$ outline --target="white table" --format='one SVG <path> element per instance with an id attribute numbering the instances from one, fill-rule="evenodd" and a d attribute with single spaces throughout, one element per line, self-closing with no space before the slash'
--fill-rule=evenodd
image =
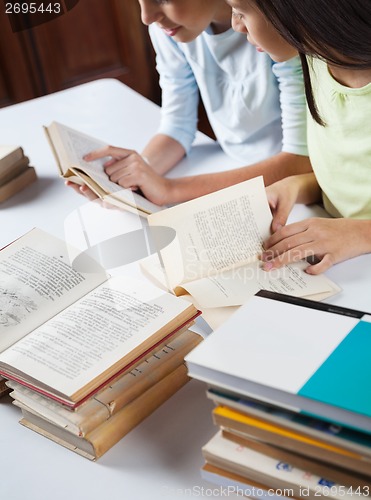
<path id="1" fill-rule="evenodd" d="M 18 425 L 19 410 L 10 404 L 10 398 L 0 399 L 0 500 L 64 500 L 68 497 L 93 500 L 108 498 L 112 500 L 135 499 L 140 500 L 185 497 L 200 497 L 201 488 L 210 488 L 203 494 L 209 496 L 213 487 L 199 477 L 199 469 L 203 462 L 200 447 L 215 433 L 210 414 L 212 405 L 205 398 L 203 384 L 192 381 L 112 449 L 95 464 Z M 37 170 L 39 181 L 0 206 L 0 247 L 36 226 L 60 237 L 64 236 L 66 222 L 74 211 L 87 202 L 65 186 L 58 176 L 56 167 L 41 126 L 56 120 L 113 144 L 140 150 L 148 139 L 156 130 L 159 120 L 159 108 L 115 80 L 101 80 L 0 110 L 0 139 L 2 143 L 21 145 Z M 343 288 L 342 292 L 328 301 L 336 304 L 371 311 L 371 256 L 367 255 L 334 267 L 327 274 Z M 213 141 L 199 133 L 195 146 L 187 159 L 183 160 L 171 175 L 201 173 L 236 166 L 235 162 L 227 158 Z M 296 219 L 312 215 L 318 208 L 297 207 L 292 218 Z M 130 214 L 126 215 L 129 226 L 133 221 Z M 214 496 L 221 496 L 218 490 Z"/>

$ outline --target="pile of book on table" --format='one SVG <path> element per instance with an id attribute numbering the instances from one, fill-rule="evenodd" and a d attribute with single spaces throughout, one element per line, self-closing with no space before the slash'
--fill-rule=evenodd
<path id="1" fill-rule="evenodd" d="M 36 174 L 35 169 L 31 166 L 29 166 L 29 158 L 25 156 L 22 148 L 17 146 L 0 145 L 0 202 L 5 201 L 12 196 L 23 189 L 36 180 Z"/>
<path id="2" fill-rule="evenodd" d="M 189 375 L 208 384 L 207 396 L 214 401 L 213 420 L 220 430 L 202 449 L 206 463 L 202 470 L 203 478 L 225 487 L 233 488 L 251 497 L 276 497 L 312 498 L 323 496 L 334 498 L 367 498 L 371 491 L 371 316 L 361 312 L 265 291 L 261 291 L 252 298 L 216 331 L 186 357 Z"/>
<path id="3" fill-rule="evenodd" d="M 79 259 L 80 269 L 69 265 L 71 249 L 62 241 L 38 229 L 34 229 L 0 251 L 0 373 L 12 390 L 11 395 L 23 414 L 21 424 L 92 460 L 98 458 L 188 381 L 184 356 L 203 339 L 199 335 L 189 330 L 199 312 L 188 302 L 142 281 L 124 276 L 108 278 L 104 270 L 87 256 Z"/>

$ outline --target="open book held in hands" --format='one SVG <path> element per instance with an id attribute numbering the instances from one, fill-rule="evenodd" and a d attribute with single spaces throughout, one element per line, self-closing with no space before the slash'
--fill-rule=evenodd
<path id="1" fill-rule="evenodd" d="M 194 306 L 147 283 L 123 276 L 108 279 L 102 268 L 87 257 L 85 270 L 76 270 L 69 262 L 72 251 L 64 242 L 38 229 L 34 229 L 2 250 L 0 256 L 0 373 L 4 378 L 13 380 L 72 408 L 77 406 L 120 375 L 140 363 L 145 357 L 192 324 L 198 313 Z"/>
<path id="2" fill-rule="evenodd" d="M 151 213 L 161 210 L 161 207 L 149 201 L 139 194 L 129 189 L 125 189 L 110 180 L 104 170 L 103 164 L 107 161 L 108 158 L 101 159 L 89 162 L 83 161 L 83 156 L 92 151 L 107 146 L 104 142 L 82 133 L 57 122 L 53 122 L 50 126 L 44 127 L 48 139 L 59 168 L 60 173 L 62 177 L 72 182 L 79 184 L 86 184 L 99 198 L 108 202 L 108 203 L 131 212 L 137 213 L 141 216 L 146 217 Z"/>
<path id="3" fill-rule="evenodd" d="M 258 177 L 207 195 L 151 215 L 148 219 L 150 227 L 165 226 L 175 229 L 176 237 L 171 243 L 160 251 L 163 266 L 167 280 L 164 284 L 178 295 L 188 292 L 195 300 L 200 308 L 215 308 L 227 306 L 239 306 L 261 289 L 265 289 L 290 295 L 320 300 L 337 293 L 340 288 L 323 275 L 312 276 L 304 272 L 308 264 L 304 261 L 297 262 L 269 272 L 262 271 L 259 256 L 263 250 L 263 242 L 269 237 L 272 218 L 262 177 Z M 160 281 L 159 269 L 144 263 L 144 271 L 151 275 L 157 274 L 157 282 Z"/>

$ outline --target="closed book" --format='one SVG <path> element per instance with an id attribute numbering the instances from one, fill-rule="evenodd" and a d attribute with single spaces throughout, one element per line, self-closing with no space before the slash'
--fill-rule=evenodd
<path id="1" fill-rule="evenodd" d="M 188 381 L 186 366 L 183 364 L 158 382 L 110 418 L 84 437 L 79 437 L 56 425 L 26 410 L 22 410 L 24 416 L 20 423 L 71 450 L 94 461 L 105 453 L 129 432 L 147 417 L 156 409 L 168 399 Z"/>
<path id="2" fill-rule="evenodd" d="M 0 397 L 8 393 L 9 391 L 9 389 L 6 384 L 6 380 L 0 377 Z"/>
<path id="3" fill-rule="evenodd" d="M 149 356 L 133 369 L 105 387 L 90 399 L 72 411 L 64 406 L 10 380 L 8 384 L 13 390 L 10 396 L 15 400 L 14 404 L 23 407 L 78 436 L 85 436 L 151 387 L 183 363 L 185 355 L 202 340 L 201 336 L 187 329 Z"/>
<path id="4" fill-rule="evenodd" d="M 354 495 L 354 489 L 330 480 L 322 475 L 313 474 L 308 470 L 299 468 L 237 443 L 225 438 L 220 431 L 202 448 L 203 456 L 208 463 L 244 477 L 259 484 L 265 485 L 267 489 L 284 490 L 283 496 L 306 498 L 313 500 L 320 496 L 336 499 L 352 499 Z M 361 486 L 358 490 L 359 497 L 368 496 L 369 486 Z"/>
<path id="5" fill-rule="evenodd" d="M 205 480 L 220 486 L 220 492 L 223 492 L 223 488 L 227 488 L 227 495 L 233 494 L 242 495 L 249 498 L 259 499 L 266 498 L 273 500 L 282 500 L 282 491 L 280 490 L 276 493 L 273 488 L 269 490 L 267 486 L 248 479 L 243 476 L 216 466 L 206 462 L 201 469 L 201 475 Z M 295 498 L 290 496 L 286 493 L 283 497 L 287 498 Z"/>
<path id="6" fill-rule="evenodd" d="M 24 170 L 17 176 L 13 178 L 5 184 L 0 186 L 0 203 L 5 201 L 20 191 L 24 189 L 32 183 L 36 181 L 37 178 L 35 169 L 30 166 Z"/>
<path id="7" fill-rule="evenodd" d="M 306 436 L 299 432 L 286 429 L 283 427 L 272 423 L 268 423 L 258 418 L 246 415 L 237 411 L 224 407 L 217 407 L 213 412 L 213 419 L 215 424 L 233 433 L 269 443 L 287 450 L 291 451 L 326 462 L 333 463 L 356 472 L 362 473 L 367 475 L 371 475 L 371 458 L 348 450 L 339 446 L 334 445 L 325 441 Z"/>
<path id="8" fill-rule="evenodd" d="M 236 394 L 249 397 L 328 420 L 338 424 L 355 428 L 371 434 L 371 400 L 369 388 L 371 377 L 371 365 L 369 357 L 371 350 L 371 316 L 367 313 L 266 291 L 261 291 L 248 301 L 217 330 L 187 356 L 186 360 L 192 377 L 202 380 L 214 387 Z"/>
<path id="9" fill-rule="evenodd" d="M 292 411 L 245 397 L 241 398 L 212 389 L 207 390 L 207 397 L 212 400 L 217 405 L 223 406 L 237 411 L 249 416 L 256 417 L 267 423 L 272 423 L 281 426 L 286 429 L 298 432 L 305 436 L 314 438 L 345 449 L 360 455 L 369 457 L 371 460 L 371 435 L 367 433 L 361 432 L 320 419 L 308 416 L 301 413 Z"/>
<path id="10" fill-rule="evenodd" d="M 238 432 L 233 429 L 227 430 L 222 430 L 223 437 L 243 446 L 290 465 L 310 472 L 317 475 L 323 476 L 332 481 L 352 487 L 355 489 L 360 486 L 365 487 L 371 487 L 371 476 L 370 467 L 364 468 L 365 472 L 363 475 L 361 469 L 350 470 L 340 467 L 341 463 L 335 459 L 331 461 L 326 462 L 321 454 L 322 448 L 319 448 L 317 457 L 313 458 L 301 453 L 300 446 L 289 451 L 283 447 L 273 445 L 269 443 L 269 439 L 267 442 L 258 439 L 253 435 Z"/>
<path id="11" fill-rule="evenodd" d="M 14 164 L 22 158 L 24 154 L 22 148 L 18 146 L 12 145 L 0 145 L 0 172 L 6 172 L 11 169 Z"/>
<path id="12" fill-rule="evenodd" d="M 14 178 L 18 176 L 26 170 L 29 164 L 29 158 L 25 156 L 24 156 L 13 164 L 10 168 L 5 171 L 0 170 L 0 186 L 1 186 L 7 183 Z"/>

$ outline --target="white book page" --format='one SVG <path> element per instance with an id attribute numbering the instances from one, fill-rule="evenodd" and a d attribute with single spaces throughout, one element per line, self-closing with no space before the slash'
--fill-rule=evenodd
<path id="1" fill-rule="evenodd" d="M 176 231 L 176 239 L 168 246 L 161 253 L 171 288 L 197 279 L 240 266 L 257 259 L 257 255 L 262 251 L 262 243 L 269 236 L 271 220 L 271 214 L 266 196 L 264 184 L 261 176 L 202 197 L 150 216 L 148 221 L 151 226 L 159 225 L 171 227 Z"/>
<path id="2" fill-rule="evenodd" d="M 188 303 L 149 284 L 126 277 L 118 276 L 109 280 L 21 340 L 1 355 L 1 361 L 47 385 L 52 384 L 54 390 L 70 396 L 127 355 L 189 307 Z"/>
<path id="3" fill-rule="evenodd" d="M 260 261 L 221 273 L 217 275 L 186 283 L 182 287 L 193 296 L 200 308 L 210 308 L 236 306 L 243 304 L 260 290 L 267 290 L 299 297 L 306 297 L 310 296 L 322 298 L 322 293 L 330 295 L 336 293 L 333 287 L 333 283 L 324 275 L 308 275 L 303 270 L 309 265 L 304 261 L 300 261 L 269 272 L 262 270 Z"/>
<path id="4" fill-rule="evenodd" d="M 81 297 L 107 279 L 106 273 L 95 263 L 90 266 L 91 272 L 85 273 L 76 271 L 71 267 L 69 258 L 70 252 L 66 244 L 62 241 L 38 229 L 34 229 L 4 249 L 0 253 L 0 352 L 8 347 Z M 87 263 L 92 262 L 87 258 Z"/>
<path id="5" fill-rule="evenodd" d="M 108 194 L 114 194 L 114 197 L 122 202 L 131 206 L 140 208 L 146 212 L 151 213 L 160 210 L 161 208 L 147 200 L 142 196 L 128 189 L 123 188 L 114 182 L 111 181 L 105 172 L 103 165 L 110 158 L 107 157 L 93 161 L 87 162 L 83 160 L 83 156 L 92 151 L 107 146 L 104 142 L 77 131 L 59 123 L 54 122 L 48 129 L 62 166 L 63 173 L 65 173 L 70 169 L 78 175 L 75 169 L 79 168 L 86 174 Z"/>
<path id="6" fill-rule="evenodd" d="M 57 122 L 52 122 L 50 126 L 44 128 L 49 142 L 59 167 L 61 175 L 66 175 L 72 166 L 79 167 L 85 163 L 82 158 L 86 154 L 92 151 L 92 150 L 100 148 L 106 145 L 105 143 L 68 127 Z M 95 163 L 101 166 L 104 160 L 97 160 Z"/>

